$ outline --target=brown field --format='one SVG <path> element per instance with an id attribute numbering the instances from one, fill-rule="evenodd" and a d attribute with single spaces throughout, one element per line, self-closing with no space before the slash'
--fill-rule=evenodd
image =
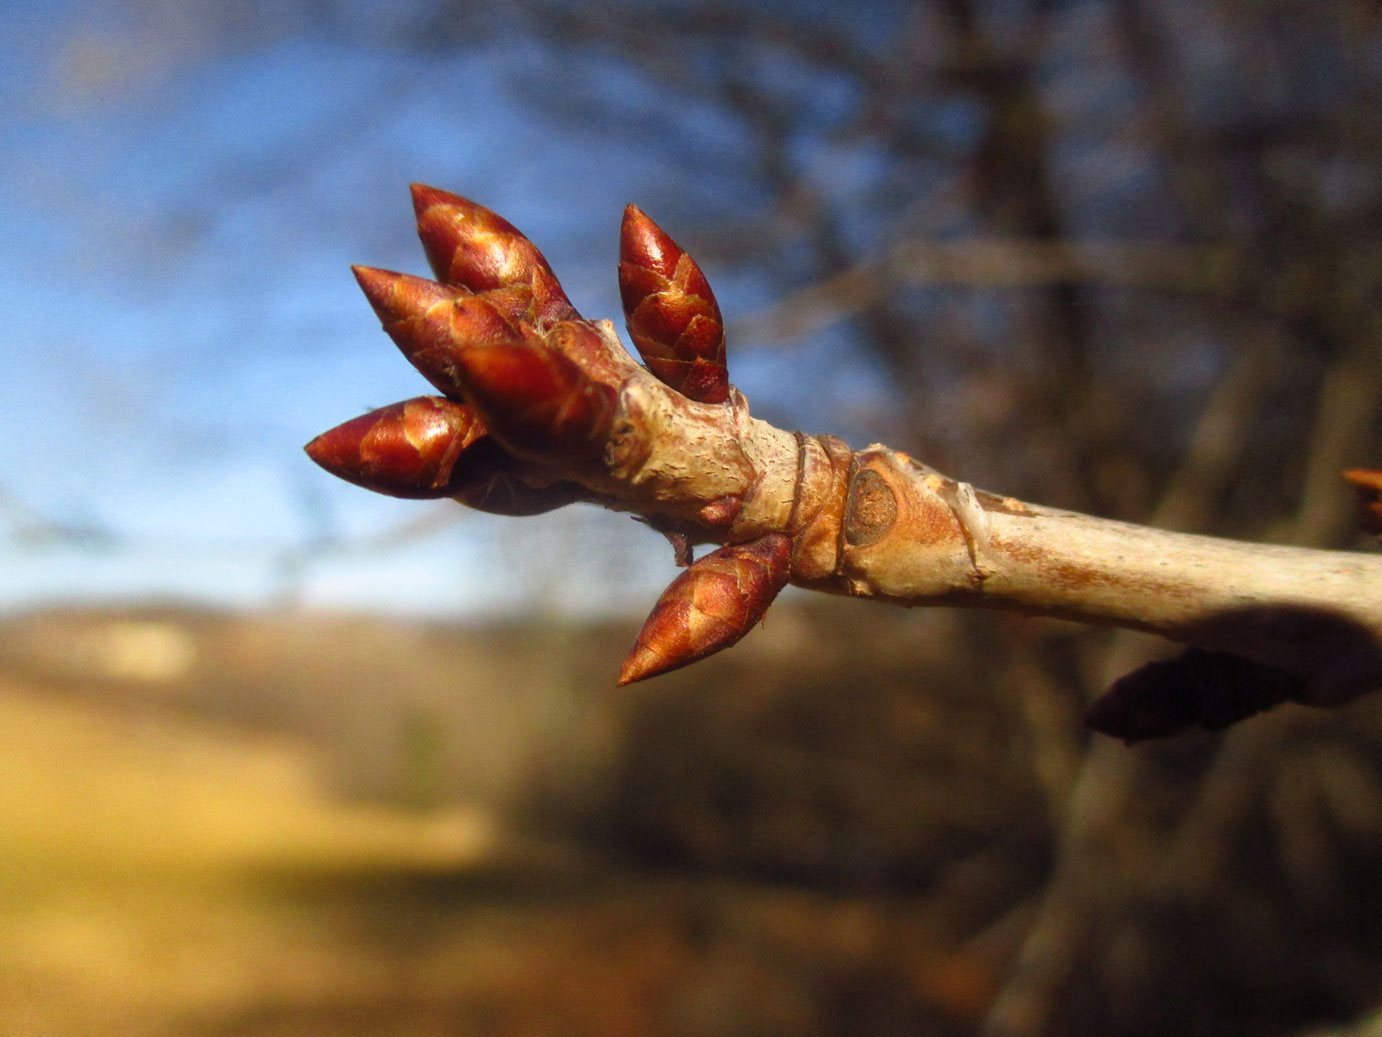
<path id="1" fill-rule="evenodd" d="M 829 604 L 813 610 L 787 608 L 727 656 L 645 686 L 615 691 L 609 678 L 633 632 L 620 626 L 570 630 L 511 625 L 472 629 L 305 615 L 238 616 L 170 609 L 54 612 L 14 618 L 0 628 L 0 1034 L 956 1034 L 975 1033 L 1040 906 L 1055 839 L 1048 798 L 1083 745 L 1074 695 L 996 696 L 994 674 L 949 662 L 962 631 L 943 613 L 865 615 Z M 1330 990 L 1310 971 L 1306 997 L 1364 1004 L 1378 988 L 1369 939 L 1336 919 Z M 1178 967 L 1151 962 L 1182 984 L 1196 940 L 1213 957 L 1298 921 L 1257 901 L 1248 939 L 1179 926 L 1164 908 L 1152 918 Z M 1189 795 L 1170 780 L 1130 821 L 1119 852 L 1148 854 L 1144 828 Z M 1197 769 L 1209 736 L 1144 757 L 1169 774 Z M 1260 723 L 1322 736 L 1336 720 L 1299 711 Z M 1299 1000 L 1250 992 L 1254 1012 L 1305 1016 Z M 1327 921 L 1347 884 L 1307 907 Z M 1319 936 L 1297 929 L 1301 953 L 1319 957 Z M 1082 1032 L 1082 1001 L 1074 1001 L 1064 1032 Z M 1374 857 L 1343 858 L 1367 882 Z M 1276 969 L 1258 963 L 1263 982 L 1283 986 Z"/>
<path id="2" fill-rule="evenodd" d="M 118 615 L 59 613 L 12 622 L 2 646 L 8 673 L 0 682 L 0 1032 L 56 1034 L 672 1033 L 833 1032 L 821 984 L 838 986 L 883 1031 L 904 1032 L 923 1010 L 941 1024 L 974 1016 L 993 983 L 993 955 L 982 944 L 950 953 L 935 922 L 893 896 L 863 897 L 750 877 L 636 866 L 589 835 L 593 746 L 609 742 L 586 719 L 575 740 L 542 731 L 548 721 L 520 715 L 542 695 L 509 687 L 507 704 L 476 698 L 492 719 L 512 712 L 507 731 L 469 736 L 489 757 L 460 759 L 439 716 L 447 699 L 420 676 L 449 662 L 472 679 L 494 660 L 460 658 L 480 649 L 432 630 L 335 620 L 242 619 L 152 610 Z M 364 709 L 368 687 L 390 689 Z M 561 786 L 583 771 L 586 788 Z"/>

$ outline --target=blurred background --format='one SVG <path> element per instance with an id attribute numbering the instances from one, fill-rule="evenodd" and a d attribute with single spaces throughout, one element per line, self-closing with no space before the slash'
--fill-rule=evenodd
<path id="1" fill-rule="evenodd" d="M 730 372 L 760 416 L 782 426 L 888 443 L 995 492 L 1134 521 L 1258 540 L 1364 550 L 1338 470 L 1382 463 L 1382 19 L 1372 0 L 810 0 L 285 2 L 23 0 L 0 6 L 8 43 L 0 70 L 0 289 L 9 345 L 0 393 L 10 444 L 0 455 L 0 1032 L 30 1034 L 608 1034 L 1359 1035 L 1382 1029 L 1382 704 L 1365 700 L 1331 715 L 1288 706 L 1229 731 L 1128 748 L 1084 731 L 1082 710 L 1112 679 L 1170 649 L 1152 639 L 1007 616 L 900 610 L 789 593 L 733 652 L 642 686 L 611 687 L 643 614 L 675 571 L 667 544 L 629 519 L 582 506 L 517 521 L 375 496 L 333 480 L 303 458 L 301 443 L 345 418 L 427 389 L 383 335 L 347 271 L 352 262 L 423 273 L 406 184 L 423 180 L 490 205 L 537 241 L 586 315 L 616 317 L 616 232 L 623 203 L 635 200 L 699 258 L 730 322 Z"/>

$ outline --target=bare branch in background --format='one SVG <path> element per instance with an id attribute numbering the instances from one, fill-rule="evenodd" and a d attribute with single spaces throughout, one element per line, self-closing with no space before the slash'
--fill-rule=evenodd
<path id="1" fill-rule="evenodd" d="M 953 285 L 980 288 L 1047 287 L 1065 282 L 1104 288 L 1138 288 L 1160 292 L 1223 296 L 1231 293 L 1241 259 L 1225 248 L 1181 246 L 1164 242 L 975 240 L 956 242 L 903 241 L 896 245 L 882 261 L 863 263 L 785 296 L 763 311 L 735 320 L 730 327 L 735 337 L 766 345 L 797 341 L 827 325 L 855 316 L 907 285 Z"/>

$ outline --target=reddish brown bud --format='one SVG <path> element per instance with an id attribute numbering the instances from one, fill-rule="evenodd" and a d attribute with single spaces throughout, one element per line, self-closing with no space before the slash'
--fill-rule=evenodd
<path id="1" fill-rule="evenodd" d="M 387 332 L 405 356 L 435 387 L 452 398 L 462 398 L 464 391 L 457 358 L 461 350 L 471 345 L 513 344 L 525 341 L 525 335 L 483 297 L 418 277 L 358 266 L 352 268 L 360 285 Z"/>
<path id="2" fill-rule="evenodd" d="M 577 364 L 557 350 L 538 342 L 469 344 L 456 352 L 460 380 L 464 383 L 467 398 L 481 412 L 491 430 L 507 448 L 520 455 L 538 458 L 588 456 L 602 451 L 612 426 L 617 396 L 614 389 L 589 377 Z"/>
<path id="3" fill-rule="evenodd" d="M 636 206 L 626 207 L 621 233 L 620 290 L 630 336 L 647 366 L 661 380 L 695 401 L 720 404 L 727 398 L 729 388 L 723 322 L 714 294 L 696 262 Z"/>
<path id="4" fill-rule="evenodd" d="M 310 458 L 337 477 L 383 495 L 423 499 L 453 495 L 452 478 L 457 474 L 456 461 L 478 440 L 485 437 L 485 427 L 470 408 L 434 395 L 423 395 L 364 414 L 319 435 L 304 448 Z"/>
<path id="5" fill-rule="evenodd" d="M 787 582 L 790 574 L 791 540 L 785 534 L 773 533 L 749 542 L 724 546 L 691 565 L 667 588 L 653 608 L 621 670 L 618 683 L 624 685 L 681 667 L 737 643 L 760 618 Z"/>
<path id="6" fill-rule="evenodd" d="M 1373 536 L 1382 537 L 1382 469 L 1353 469 L 1343 472 L 1344 478 L 1352 484 L 1357 494 L 1359 520 L 1364 529 Z"/>
<path id="7" fill-rule="evenodd" d="M 452 497 L 477 510 L 514 516 L 542 513 L 580 499 L 583 492 L 579 486 L 565 482 L 533 488 L 518 477 L 519 462 L 509 456 L 488 435 L 483 424 L 470 408 L 442 397 L 428 396 L 393 404 L 345 422 L 314 439 L 304 448 L 310 457 L 330 473 L 362 487 L 391 496 L 416 499 Z"/>
<path id="8" fill-rule="evenodd" d="M 470 293 L 420 277 L 356 264 L 351 269 L 377 316 L 385 326 L 400 320 L 419 317 L 435 307 L 455 300 Z"/>
<path id="9" fill-rule="evenodd" d="M 428 260 L 440 280 L 478 292 L 493 293 L 490 301 L 510 318 L 536 323 L 579 318 L 546 260 L 531 241 L 507 221 L 490 210 L 457 195 L 420 184 L 411 185 L 419 232 Z"/>
<path id="10" fill-rule="evenodd" d="M 440 397 L 428 396 L 397 403 L 368 413 L 344 423 L 315 438 L 304 448 L 310 457 L 329 472 L 352 483 L 390 496 L 423 499 L 453 496 L 453 478 L 464 474 L 456 466 L 463 453 L 487 433 L 471 408 Z"/>

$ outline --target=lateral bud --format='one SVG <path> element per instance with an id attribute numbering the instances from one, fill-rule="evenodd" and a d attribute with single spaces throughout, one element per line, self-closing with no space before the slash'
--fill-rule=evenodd
<path id="1" fill-rule="evenodd" d="M 673 581 L 657 601 L 624 663 L 618 681 L 621 686 L 685 666 L 735 644 L 757 623 L 789 580 L 792 543 L 786 534 L 772 533 L 751 541 L 724 546 L 692 564 Z"/>
<path id="2" fill-rule="evenodd" d="M 626 207 L 621 232 L 619 283 L 629 334 L 650 371 L 667 384 L 700 403 L 722 403 L 728 396 L 729 385 L 723 321 L 711 287 L 695 260 L 636 206 Z"/>
<path id="3" fill-rule="evenodd" d="M 544 256 L 524 234 L 496 213 L 460 196 L 415 182 L 411 187 L 419 235 L 431 266 L 440 281 L 490 295 L 490 301 L 511 319 L 539 323 L 579 318 Z"/>

